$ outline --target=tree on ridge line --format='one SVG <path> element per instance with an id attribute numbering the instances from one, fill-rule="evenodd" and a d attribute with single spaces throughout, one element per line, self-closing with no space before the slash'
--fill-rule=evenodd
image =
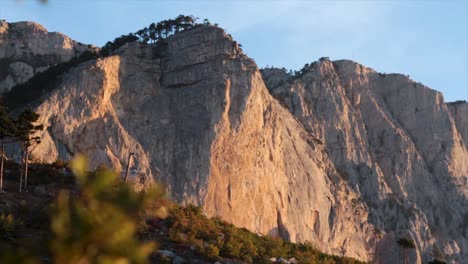
<path id="1" fill-rule="evenodd" d="M 192 15 L 187 16 L 185 15 L 180 15 L 173 19 L 163 20 L 157 23 L 152 22 L 149 26 L 132 33 L 127 34 L 114 39 L 114 41 L 110 41 L 105 44 L 102 48 L 100 53 L 102 56 L 106 56 L 110 55 L 113 51 L 121 47 L 126 44 L 137 40 L 144 43 L 155 43 L 176 33 L 186 30 L 191 29 L 195 27 L 203 25 L 205 26 L 212 25 L 208 19 L 204 19 L 202 23 L 196 23 L 199 18 Z M 218 24 L 213 24 L 216 26 Z"/>

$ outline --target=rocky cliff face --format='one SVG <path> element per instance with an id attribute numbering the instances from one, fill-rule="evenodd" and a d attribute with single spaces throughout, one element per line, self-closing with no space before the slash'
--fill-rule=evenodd
<path id="1" fill-rule="evenodd" d="M 395 237 L 409 235 L 416 241 L 417 247 L 413 260 L 417 262 L 430 260 L 434 251 L 443 251 L 449 258 L 467 259 L 468 177 L 468 156 L 466 144 L 466 104 L 447 107 L 441 94 L 398 74 L 383 75 L 351 61 L 331 61 L 324 59 L 309 66 L 300 77 L 294 77 L 280 74 L 278 69 L 265 69 L 263 74 L 272 94 L 286 106 L 300 121 L 309 132 L 323 141 L 330 159 L 365 204 L 369 206 L 369 221 L 385 233 L 375 252 L 381 259 L 392 260 L 396 251 Z"/>
<path id="2" fill-rule="evenodd" d="M 447 258 L 461 261 L 468 258 L 468 213 L 467 194 L 468 156 L 466 144 L 466 108 L 444 104 L 441 94 L 400 75 L 383 75 L 350 61 L 335 61 L 323 60 L 312 65 L 301 76 L 293 77 L 277 69 L 259 71 L 255 64 L 222 29 L 204 26 L 176 34 L 155 45 L 132 43 L 121 48 L 115 55 L 82 64 L 69 71 L 60 84 L 36 109 L 47 129 L 43 133 L 43 142 L 34 152 L 35 157 L 49 162 L 83 152 L 89 156 L 93 166 L 105 163 L 120 169 L 125 166 L 128 154 L 135 153 L 134 171 L 142 176 L 140 182 L 150 182 L 155 179 L 166 183 L 174 199 L 201 205 L 210 216 L 216 216 L 259 233 L 274 235 L 294 241 L 310 241 L 323 251 L 383 263 L 396 263 L 399 251 L 395 241 L 404 235 L 412 236 L 418 248 L 410 253 L 413 264 L 432 259 L 434 252 L 446 254 Z"/>
<path id="3" fill-rule="evenodd" d="M 68 37 L 60 33 L 54 32 L 49 32 L 42 26 L 33 22 L 26 22 L 8 23 L 4 21 L 0 21 L 0 94 L 8 91 L 15 85 L 25 82 L 35 74 L 45 70 L 51 66 L 67 61 L 80 54 L 91 47 L 74 41 Z"/>
<path id="4" fill-rule="evenodd" d="M 50 161 L 81 152 L 87 154 L 94 165 L 109 163 L 119 169 L 124 166 L 129 152 L 136 153 L 136 168 L 166 184 L 175 200 L 202 205 L 209 215 L 217 215 L 239 226 L 244 226 L 258 233 L 275 235 L 295 241 L 312 241 L 325 251 L 367 259 L 375 242 L 372 225 L 368 224 L 366 206 L 358 201 L 352 208 L 349 204 L 359 199 L 346 182 L 341 179 L 321 146 L 286 109 L 271 97 L 254 62 L 242 54 L 236 43 L 219 28 L 203 27 L 169 37 L 165 45 L 157 47 L 133 43 L 121 49 L 118 55 L 84 64 L 70 72 L 58 89 L 36 109 L 41 115 L 41 121 L 47 128 L 43 136 L 45 142 L 36 149 L 35 155 Z"/>

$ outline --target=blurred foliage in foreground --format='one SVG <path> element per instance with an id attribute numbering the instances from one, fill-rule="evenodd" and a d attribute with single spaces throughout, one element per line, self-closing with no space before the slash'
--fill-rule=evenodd
<path id="1" fill-rule="evenodd" d="M 94 172 L 88 172 L 86 158 L 79 157 L 74 159 L 71 165 L 78 187 L 75 193 L 69 190 L 62 190 L 53 204 L 50 213 L 50 224 L 52 236 L 49 246 L 50 253 L 54 263 L 85 264 L 97 263 L 101 264 L 122 263 L 133 263 L 138 264 L 148 263 L 149 256 L 155 249 L 157 245 L 153 242 L 142 242 L 137 239 L 138 224 L 143 219 L 154 217 L 166 217 L 167 212 L 162 188 L 156 186 L 141 192 L 134 191 L 131 186 L 122 184 L 116 173 L 111 170 L 102 168 Z M 4 257 L 3 263 L 40 263 L 40 258 L 28 255 L 24 250 L 11 253 Z M 11 215 L 5 222 L 12 222 Z"/>
<path id="2" fill-rule="evenodd" d="M 136 236 L 138 220 L 149 216 L 156 216 L 165 217 L 164 206 L 157 201 L 162 201 L 164 194 L 161 188 L 156 187 L 140 192 L 136 192 L 129 186 L 121 183 L 115 172 L 108 169 L 100 169 L 93 173 L 87 173 L 87 163 L 83 157 L 77 157 L 72 164 L 72 169 L 76 177 L 80 192 L 77 196 L 73 196 L 67 191 L 62 191 L 53 207 L 51 226 L 54 236 L 51 246 L 53 257 L 56 263 L 147 263 L 149 254 L 155 249 L 155 243 L 143 243 L 137 240 Z"/>

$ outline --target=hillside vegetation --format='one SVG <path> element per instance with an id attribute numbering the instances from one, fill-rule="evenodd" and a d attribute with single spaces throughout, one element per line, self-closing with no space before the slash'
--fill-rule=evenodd
<path id="1" fill-rule="evenodd" d="M 275 238 L 255 234 L 245 229 L 236 227 L 218 218 L 209 218 L 204 215 L 201 208 L 190 205 L 184 207 L 170 202 L 164 197 L 162 189 L 155 187 L 139 193 L 133 191 L 129 185 L 122 184 L 117 174 L 103 167 L 93 172 L 87 172 L 82 165 L 75 165 L 74 178 L 68 165 L 62 161 L 51 165 L 31 164 L 31 192 L 16 193 L 16 183 L 18 164 L 7 162 L 5 192 L 0 194 L 0 250 L 3 263 L 61 263 L 65 260 L 69 263 L 114 263 L 118 260 L 126 260 L 121 263 L 171 263 L 176 257 L 189 263 L 213 263 L 217 261 L 224 263 L 272 263 L 272 259 L 289 260 L 293 263 L 364 263 L 353 259 L 327 255 L 318 251 L 310 244 L 295 244 Z"/>

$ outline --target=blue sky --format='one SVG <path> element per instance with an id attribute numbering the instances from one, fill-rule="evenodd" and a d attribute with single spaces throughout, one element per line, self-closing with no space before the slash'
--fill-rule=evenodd
<path id="1" fill-rule="evenodd" d="M 201 18 L 206 18 L 222 27 L 243 45 L 244 51 L 262 67 L 267 65 L 296 70 L 304 65 L 324 56 L 334 59 L 351 59 L 380 72 L 389 73 L 401 73 L 409 75 L 412 79 L 444 93 L 446 101 L 468 100 L 468 0 L 389 0 L 291 1 L 268 1 L 252 0 L 230 1 L 214 0 L 196 1 L 192 0 L 176 1 L 134 0 L 130 1 L 108 0 L 50 0 L 45 5 L 33 0 L 0 0 L 0 18 L 9 21 L 35 21 L 43 25 L 50 31 L 59 31 L 80 42 L 100 45 L 120 35 L 135 31 L 151 23 L 183 14 L 192 14 Z"/>

